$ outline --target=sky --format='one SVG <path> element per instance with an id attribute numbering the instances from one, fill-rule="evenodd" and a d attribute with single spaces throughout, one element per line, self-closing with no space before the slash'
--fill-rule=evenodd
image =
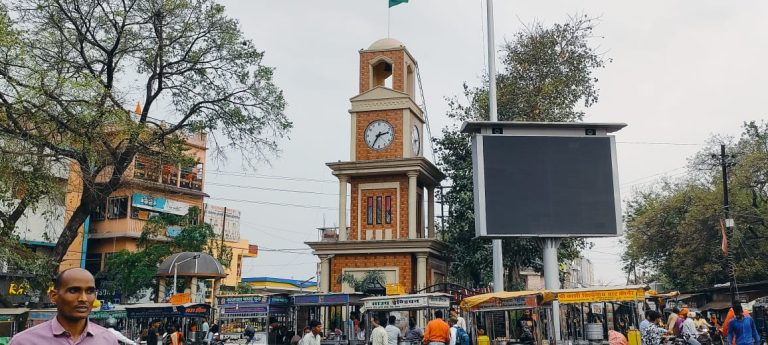
<path id="1" fill-rule="evenodd" d="M 349 160 L 349 99 L 357 94 L 359 51 L 380 38 L 390 37 L 402 41 L 418 62 L 427 113 L 433 135 L 439 135 L 441 129 L 456 124 L 446 117 L 447 97 L 461 96 L 463 82 L 477 86 L 486 68 L 485 0 L 414 0 L 388 10 L 386 0 L 271 0 L 223 0 L 227 13 L 240 21 L 245 36 L 266 53 L 263 64 L 275 67 L 275 82 L 284 92 L 288 105 L 286 112 L 295 125 L 288 139 L 281 141 L 281 155 L 257 166 L 256 170 L 244 168 L 235 153 L 225 163 L 209 164 L 205 179 L 209 203 L 241 209 L 241 235 L 261 247 L 258 257 L 244 261 L 243 277 L 267 276 L 303 280 L 316 276 L 317 260 L 303 242 L 318 240 L 318 227 L 337 225 L 338 183 L 324 163 Z M 719 1 L 496 1 L 494 5 L 496 49 L 531 22 L 561 23 L 574 14 L 599 18 L 591 44 L 612 61 L 596 73 L 600 95 L 598 103 L 586 110 L 585 122 L 623 122 L 629 126 L 616 133 L 621 195 L 625 200 L 636 190 L 652 186 L 660 177 L 678 178 L 686 174 L 687 159 L 702 149 L 712 135 L 738 136 L 744 121 L 765 119 L 764 99 L 768 70 L 763 66 L 768 48 L 768 30 L 763 26 L 768 15 L 768 1 Z M 616 239 L 598 239 L 593 249 L 584 253 L 594 263 L 596 284 L 606 285 L 624 284 L 627 278 L 620 270 L 619 257 L 623 249 Z"/>

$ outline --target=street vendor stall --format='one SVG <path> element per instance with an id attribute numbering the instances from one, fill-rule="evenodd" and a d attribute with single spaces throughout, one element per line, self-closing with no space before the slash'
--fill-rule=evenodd
<path id="1" fill-rule="evenodd" d="M 637 329 L 642 319 L 642 307 L 647 287 L 642 285 L 633 285 L 629 286 L 621 286 L 594 288 L 570 289 L 552 291 L 555 295 L 560 304 L 561 335 L 566 340 L 570 340 L 577 344 L 592 341 L 600 341 L 607 340 L 609 328 L 628 336 L 639 336 Z"/>
<path id="2" fill-rule="evenodd" d="M 448 310 L 450 306 L 451 298 L 450 294 L 440 293 L 426 293 L 424 294 L 398 295 L 394 296 L 371 297 L 360 299 L 364 304 L 361 310 L 365 314 L 366 332 L 366 343 L 370 340 L 372 316 L 377 313 L 395 314 L 400 323 L 408 323 L 408 318 L 413 317 L 421 328 L 433 317 L 433 312 L 437 310 L 442 310 L 444 315 L 448 315 Z M 402 341 L 400 345 L 411 344 L 421 344 L 421 339 L 410 342 Z"/>
<path id="3" fill-rule="evenodd" d="M 279 343 L 277 334 L 290 327 L 290 320 L 287 296 L 281 295 L 230 295 L 226 296 L 218 296 L 219 317 L 222 339 L 240 339 L 244 337 L 244 331 L 250 325 L 255 329 L 253 344 L 262 345 Z"/>
<path id="4" fill-rule="evenodd" d="M 27 319 L 26 328 L 29 328 L 35 326 L 51 319 L 56 316 L 57 312 L 56 308 L 51 308 L 47 309 L 34 309 L 29 311 L 29 314 Z"/>
<path id="5" fill-rule="evenodd" d="M 211 309 L 210 305 L 203 303 L 187 303 L 176 307 L 181 317 L 181 326 L 180 330 L 184 336 L 184 339 L 193 344 L 203 343 L 202 342 L 205 336 L 205 333 L 201 331 L 202 324 L 210 315 Z"/>
<path id="6" fill-rule="evenodd" d="M 89 316 L 89 320 L 93 322 L 102 326 L 106 327 L 110 318 L 116 326 L 116 329 L 121 330 L 125 330 L 127 326 L 127 312 L 124 305 L 117 305 L 107 309 L 93 310 Z"/>
<path id="7" fill-rule="evenodd" d="M 542 304 L 552 301 L 554 296 L 551 292 L 543 290 L 541 291 L 522 291 L 489 293 L 470 297 L 463 299 L 460 305 L 463 311 L 470 312 L 468 324 L 474 325 L 472 333 L 476 334 L 476 328 L 482 326 L 486 330 L 489 337 L 496 345 L 541 343 L 540 339 L 550 339 L 554 333 L 549 320 L 552 319 L 551 308 L 543 308 Z"/>
<path id="8" fill-rule="evenodd" d="M 317 320 L 321 322 L 328 331 L 326 332 L 327 336 L 323 343 L 336 345 L 347 344 L 356 344 L 364 342 L 356 339 L 356 324 L 359 320 L 360 310 L 363 304 L 361 300 L 365 295 L 361 293 L 343 294 L 345 293 L 330 293 L 328 294 L 317 294 L 297 295 L 293 296 L 293 312 L 295 323 L 295 333 L 300 335 L 303 328 L 307 326 L 310 320 Z M 341 330 L 341 336 L 334 333 L 335 329 Z"/>
<path id="9" fill-rule="evenodd" d="M 152 320 L 160 320 L 162 324 L 159 331 L 160 335 L 168 332 L 170 326 L 175 326 L 180 327 L 182 320 L 181 315 L 175 305 L 168 303 L 146 303 L 142 304 L 126 305 L 125 308 L 127 316 L 127 321 L 126 336 L 132 339 L 137 339 L 142 335 L 144 331 L 151 327 Z"/>
<path id="10" fill-rule="evenodd" d="M 29 309 L 25 308 L 0 308 L 0 342 L 8 340 L 17 333 L 23 330 L 28 316 Z"/>

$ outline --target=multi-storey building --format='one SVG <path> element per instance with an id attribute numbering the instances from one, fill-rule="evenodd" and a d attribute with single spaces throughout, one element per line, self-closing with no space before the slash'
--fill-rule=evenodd
<path id="1" fill-rule="evenodd" d="M 346 131 L 351 134 L 350 161 L 327 163 L 339 181 L 339 228 L 332 231 L 325 230 L 322 241 L 307 243 L 320 258 L 319 291 L 348 292 L 352 287 L 338 283 L 338 277 L 345 273 L 360 277 L 373 270 L 382 271 L 388 284 L 395 285 L 400 292 L 415 292 L 445 280 L 447 269 L 444 243 L 436 239 L 434 223 L 434 189 L 446 176 L 423 156 L 423 138 L 425 123 L 423 111 L 415 102 L 417 62 L 403 44 L 396 40 L 388 38 L 376 41 L 368 48 L 360 51 L 359 82 L 359 94 L 351 99 L 350 126 Z M 351 190 L 349 221 L 347 215 L 347 190 Z"/>

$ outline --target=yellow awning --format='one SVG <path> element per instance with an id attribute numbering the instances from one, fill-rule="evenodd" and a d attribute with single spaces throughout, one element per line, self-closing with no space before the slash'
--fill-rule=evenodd
<path id="1" fill-rule="evenodd" d="M 538 291 L 509 291 L 490 293 L 473 296 L 463 299 L 460 306 L 463 310 L 468 311 L 475 310 L 482 306 L 491 306 L 495 304 L 497 308 L 502 309 L 506 307 L 510 308 L 521 307 L 535 307 L 537 302 L 536 300 L 539 296 L 543 297 L 541 303 L 547 302 L 552 300 L 554 296 L 550 291 L 544 290 Z M 528 299 L 530 296 L 533 300 Z"/>

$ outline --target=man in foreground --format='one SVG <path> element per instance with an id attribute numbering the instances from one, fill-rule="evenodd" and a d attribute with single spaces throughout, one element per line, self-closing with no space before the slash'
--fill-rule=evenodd
<path id="1" fill-rule="evenodd" d="M 424 332 L 423 343 L 426 345 L 447 345 L 450 340 L 450 327 L 443 319 L 443 315 L 442 311 L 438 310 L 434 312 L 435 318 L 428 323 Z"/>
<path id="2" fill-rule="evenodd" d="M 52 319 L 19 333 L 11 339 L 9 345 L 25 345 L 44 344 L 49 345 L 66 344 L 89 345 L 118 345 L 117 338 L 106 329 L 94 323 L 88 322 L 88 317 L 92 309 L 93 303 L 96 298 L 96 290 L 94 277 L 86 270 L 79 268 L 73 268 L 62 271 L 54 280 L 54 287 L 50 294 L 50 299 L 57 307 L 57 315 Z"/>

